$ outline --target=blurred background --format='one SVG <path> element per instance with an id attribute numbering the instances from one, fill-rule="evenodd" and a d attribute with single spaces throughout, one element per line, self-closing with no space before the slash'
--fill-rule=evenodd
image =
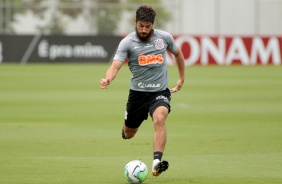
<path id="1" fill-rule="evenodd" d="M 101 34 L 112 35 L 123 35 L 133 30 L 132 26 L 136 8 L 141 4 L 149 4 L 157 10 L 156 28 L 164 29 L 173 34 L 181 34 L 185 33 L 192 34 L 241 34 L 248 35 L 259 34 L 265 35 L 274 34 L 279 35 L 282 31 L 282 0 L 177 0 L 173 1 L 169 0 L 91 0 L 0 0 L 0 34 L 33 34 L 41 30 L 44 34 L 91 35 L 97 35 Z"/>
<path id="2" fill-rule="evenodd" d="M 232 64 L 234 60 L 240 60 L 233 63 L 247 64 L 260 63 L 267 64 L 272 63 L 281 65 L 281 56 L 282 10 L 282 0 L 165 0 L 0 0 L 0 62 L 9 61 L 15 62 L 19 60 L 25 63 L 29 61 L 50 61 L 42 58 L 42 54 L 34 52 L 41 49 L 45 45 L 55 45 L 59 47 L 63 45 L 69 45 L 74 49 L 75 46 L 68 40 L 76 39 L 76 43 L 93 50 L 107 57 L 102 58 L 96 57 L 68 57 L 68 61 L 88 61 L 92 60 L 99 61 L 109 61 L 115 48 L 122 37 L 134 30 L 134 26 L 133 21 L 137 7 L 143 4 L 148 4 L 155 8 L 157 12 L 157 16 L 155 24 L 155 29 L 162 29 L 172 34 L 176 39 L 178 36 L 177 44 L 181 47 L 187 47 L 182 49 L 185 54 L 186 64 L 190 65 L 198 63 L 221 63 L 228 58 L 228 48 L 231 48 L 235 55 L 239 51 L 239 56 L 233 56 L 232 55 L 227 64 Z M 200 48 L 205 48 L 202 43 L 206 35 L 210 41 L 207 45 L 216 45 L 216 47 L 210 49 L 208 55 L 213 55 L 212 57 L 208 56 L 208 61 L 202 61 L 203 59 L 197 56 L 204 51 Z M 106 43 L 106 41 L 95 41 L 103 36 L 108 38 L 109 44 L 101 46 L 100 42 Z M 217 54 L 211 50 L 221 49 L 220 42 L 223 37 L 224 47 Z M 18 56 L 9 54 L 6 50 L 12 50 L 17 50 Z M 57 61 L 64 61 L 64 57 L 56 56 Z M 86 36 L 88 41 L 82 42 L 77 41 Z M 16 41 L 22 44 L 22 48 L 14 44 Z M 57 42 L 56 41 L 66 38 L 65 41 Z M 62 36 L 54 38 L 53 35 Z M 220 54 L 225 56 L 220 59 Z M 110 44 L 114 48 L 108 48 Z M 235 46 L 232 44 L 234 39 Z M 240 40 L 236 40 L 239 36 Z M 95 49 L 91 46 L 95 45 Z"/>

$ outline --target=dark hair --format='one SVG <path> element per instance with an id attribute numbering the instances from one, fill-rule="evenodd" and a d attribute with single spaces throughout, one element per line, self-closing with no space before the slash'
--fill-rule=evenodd
<path id="1" fill-rule="evenodd" d="M 146 21 L 154 23 L 155 18 L 156 14 L 155 10 L 151 7 L 146 5 L 143 5 L 139 7 L 136 12 L 136 21 Z"/>

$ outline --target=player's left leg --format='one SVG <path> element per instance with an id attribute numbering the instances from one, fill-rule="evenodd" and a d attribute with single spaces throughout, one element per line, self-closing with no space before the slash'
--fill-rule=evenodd
<path id="1" fill-rule="evenodd" d="M 164 171 L 168 168 L 168 162 L 164 160 L 163 162 L 162 160 L 162 156 L 165 148 L 167 135 L 166 131 L 166 127 L 165 122 L 167 116 L 169 112 L 168 108 L 165 106 L 161 106 L 157 107 L 152 116 L 154 124 L 155 131 L 154 138 L 154 143 L 153 147 L 154 151 L 154 159 L 152 167 L 152 175 L 154 176 L 158 176 Z"/>
<path id="2" fill-rule="evenodd" d="M 165 121 L 168 114 L 168 110 L 167 107 L 163 106 L 159 106 L 154 112 L 153 115 L 153 119 L 155 131 L 154 138 L 154 152 L 163 152 L 165 147 L 167 135 L 166 134 L 166 128 Z"/>

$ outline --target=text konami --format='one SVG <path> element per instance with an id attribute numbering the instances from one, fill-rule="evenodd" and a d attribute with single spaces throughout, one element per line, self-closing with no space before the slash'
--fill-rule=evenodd
<path id="1" fill-rule="evenodd" d="M 265 65 L 270 64 L 277 65 L 281 65 L 282 50 L 282 37 L 273 36 L 265 37 L 255 36 L 251 37 L 231 36 L 192 36 L 182 35 L 175 38 L 177 45 L 183 50 L 186 65 L 192 65 L 197 64 L 206 65 L 210 64 L 227 65 L 235 64 L 250 65 L 262 64 Z M 173 64 L 172 54 L 169 54 L 169 63 Z"/>

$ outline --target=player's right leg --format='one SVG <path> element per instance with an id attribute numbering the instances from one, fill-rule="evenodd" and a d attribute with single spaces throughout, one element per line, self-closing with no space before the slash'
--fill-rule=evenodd
<path id="1" fill-rule="evenodd" d="M 125 139 L 129 139 L 133 137 L 134 137 L 134 136 L 138 130 L 138 128 L 131 128 L 127 127 L 124 123 L 122 130 L 122 138 Z"/>
<path id="2" fill-rule="evenodd" d="M 141 125 L 144 120 L 148 118 L 148 109 L 145 104 L 144 102 L 146 102 L 146 97 L 144 92 L 142 92 L 130 90 L 130 92 L 128 98 L 124 120 L 124 124 L 122 130 L 122 138 L 125 139 L 129 139 L 133 137 L 135 137 L 134 136 L 138 130 L 139 126 Z"/>

